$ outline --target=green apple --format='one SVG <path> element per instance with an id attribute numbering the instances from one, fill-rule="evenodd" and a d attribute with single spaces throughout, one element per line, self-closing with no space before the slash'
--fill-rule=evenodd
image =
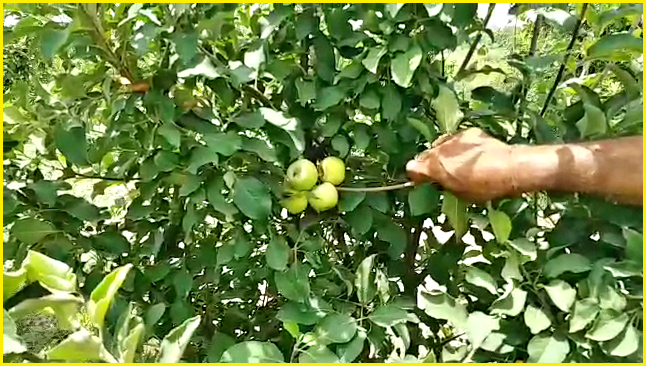
<path id="1" fill-rule="evenodd" d="M 300 191 L 306 191 L 312 189 L 316 183 L 318 178 L 318 172 L 314 163 L 306 159 L 300 159 L 290 165 L 287 170 L 286 175 L 287 183 L 294 189 Z"/>
<path id="2" fill-rule="evenodd" d="M 315 187 L 309 194 L 308 200 L 310 205 L 318 212 L 326 211 L 332 208 L 337 205 L 338 199 L 338 193 L 336 188 L 332 183 L 326 182 Z"/>
<path id="3" fill-rule="evenodd" d="M 319 163 L 319 170 L 322 182 L 328 182 L 336 186 L 343 182 L 345 178 L 345 165 L 342 159 L 335 157 L 327 157 Z"/>
<path id="4" fill-rule="evenodd" d="M 291 214 L 298 214 L 304 211 L 307 207 L 308 203 L 307 194 L 304 192 L 298 192 L 282 200 L 281 201 L 281 205 Z"/>

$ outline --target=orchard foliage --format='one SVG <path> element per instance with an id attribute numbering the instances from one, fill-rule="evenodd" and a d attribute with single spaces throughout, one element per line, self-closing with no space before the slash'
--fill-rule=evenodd
<path id="1" fill-rule="evenodd" d="M 642 211 L 591 197 L 540 192 L 473 206 L 430 184 L 383 192 L 340 192 L 336 209 L 289 216 L 281 206 L 286 168 L 300 157 L 318 162 L 327 156 L 341 156 L 348 168 L 342 188 L 405 183 L 404 164 L 442 134 L 475 125 L 510 143 L 557 143 L 642 133 L 642 5 L 596 4 L 557 7 L 516 5 L 510 11 L 529 20 L 519 31 L 523 42 L 502 48 L 472 4 L 105 4 L 6 4 L 4 8 L 3 203 L 4 355 L 21 359 L 188 362 L 457 362 L 461 361 L 592 362 L 642 361 Z M 48 309 L 71 334 L 61 342 L 38 353 L 26 348 L 14 325 L 21 317 Z M 501 77 L 501 83 L 470 88 L 469 82 L 481 77 Z M 492 67 L 483 56 L 495 50 L 505 53 Z M 450 61 L 460 51 L 466 57 Z"/>

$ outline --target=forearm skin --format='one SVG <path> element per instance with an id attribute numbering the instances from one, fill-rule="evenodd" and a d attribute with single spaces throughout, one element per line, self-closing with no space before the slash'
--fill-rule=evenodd
<path id="1" fill-rule="evenodd" d="M 536 146 L 516 145 L 511 147 L 512 194 L 542 190 L 589 193 L 604 196 L 625 204 L 643 205 L 643 136 L 634 136 L 600 141 L 571 144 Z"/>

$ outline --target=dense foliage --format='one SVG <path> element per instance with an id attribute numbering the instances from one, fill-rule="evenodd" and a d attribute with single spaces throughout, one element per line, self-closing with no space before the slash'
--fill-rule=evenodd
<path id="1" fill-rule="evenodd" d="M 492 362 L 633 362 L 642 360 L 642 211 L 594 197 L 540 192 L 473 206 L 430 184 L 383 192 L 341 192 L 337 209 L 288 216 L 281 206 L 285 168 L 301 156 L 315 161 L 331 155 L 343 158 L 348 168 L 343 187 L 379 186 L 405 182 L 404 164 L 441 134 L 476 125 L 506 142 L 534 144 L 579 141 L 642 132 L 642 6 L 633 4 L 594 4 L 558 7 L 515 5 L 509 11 L 526 21 L 518 29 L 493 32 L 477 14 L 476 4 L 4 4 L 3 148 L 4 359 L 193 362 Z M 44 310 L 54 311 L 58 326 L 70 333 L 62 342 L 37 351 L 26 347 L 14 323 Z"/>

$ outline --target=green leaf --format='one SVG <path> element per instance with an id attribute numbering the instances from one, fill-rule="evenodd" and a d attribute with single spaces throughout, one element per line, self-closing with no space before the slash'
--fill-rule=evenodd
<path id="1" fill-rule="evenodd" d="M 305 141 L 304 133 L 298 119 L 291 117 L 284 113 L 273 110 L 273 109 L 261 107 L 259 110 L 265 120 L 271 124 L 284 130 L 291 138 L 296 149 L 300 152 L 304 151 Z"/>
<path id="2" fill-rule="evenodd" d="M 15 222 L 10 231 L 18 240 L 30 246 L 40 242 L 42 240 L 47 236 L 58 231 L 50 222 L 40 220 L 32 218 L 24 218 L 26 219 L 21 219 Z"/>
<path id="3" fill-rule="evenodd" d="M 525 310 L 524 315 L 524 319 L 525 323 L 530 330 L 532 334 L 537 334 L 546 329 L 551 325 L 551 322 L 547 315 L 543 309 L 537 308 L 531 305 L 528 305 Z"/>
<path id="4" fill-rule="evenodd" d="M 638 38 L 628 33 L 623 33 L 619 34 L 613 34 L 605 35 L 588 48 L 587 53 L 588 57 L 594 59 L 599 59 L 611 61 L 628 61 L 638 57 L 643 54 L 643 42 L 641 38 Z"/>
<path id="5" fill-rule="evenodd" d="M 37 252 L 29 250 L 22 266 L 27 270 L 27 282 L 39 281 L 42 286 L 50 290 L 55 290 L 67 292 L 72 292 L 76 291 L 76 276 L 73 271 L 73 269 L 66 264 Z"/>
<path id="6" fill-rule="evenodd" d="M 382 46 L 378 46 L 370 49 L 366 57 L 362 61 L 363 66 L 372 73 L 376 74 L 380 59 L 387 53 L 387 48 Z"/>
<path id="7" fill-rule="evenodd" d="M 345 345 L 341 345 L 337 346 L 337 354 L 339 357 L 339 363 L 352 363 L 361 353 L 364 347 L 365 341 L 367 336 L 365 332 L 359 329 L 356 334 L 352 341 Z"/>
<path id="8" fill-rule="evenodd" d="M 412 42 L 412 44 L 406 52 L 398 53 L 391 61 L 390 67 L 392 80 L 398 85 L 404 88 L 408 88 L 410 85 L 414 74 L 420 64 L 423 55 L 422 50 L 416 42 Z"/>
<path id="9" fill-rule="evenodd" d="M 258 71 L 263 64 L 264 64 L 266 60 L 264 42 L 256 41 L 251 43 L 244 55 L 244 64 L 248 67 L 256 71 Z"/>
<path id="10" fill-rule="evenodd" d="M 402 108 L 402 100 L 400 95 L 396 87 L 392 84 L 388 84 L 385 88 L 382 89 L 382 95 L 383 95 L 381 103 L 382 111 L 382 118 L 391 121 L 395 121 Z"/>
<path id="11" fill-rule="evenodd" d="M 488 215 L 494 234 L 496 238 L 499 243 L 505 243 L 509 238 L 511 232 L 512 226 L 511 220 L 505 212 L 495 210 L 492 209 L 488 210 Z"/>
<path id="12" fill-rule="evenodd" d="M 219 362 L 226 363 L 284 363 L 284 358 L 277 346 L 270 342 L 247 341 L 239 343 L 231 347 L 224 352 Z"/>
<path id="13" fill-rule="evenodd" d="M 429 17 L 433 17 L 439 14 L 440 14 L 441 11 L 443 7 L 443 3 L 424 3 L 423 5 L 426 10 Z"/>
<path id="14" fill-rule="evenodd" d="M 216 331 L 212 338 L 211 337 L 211 342 L 208 348 L 207 359 L 209 363 L 217 363 L 221 361 L 222 356 L 226 350 L 235 345 L 235 339 L 224 333 Z"/>
<path id="15" fill-rule="evenodd" d="M 125 280 L 128 273 L 132 267 L 132 264 L 127 264 L 118 268 L 103 278 L 103 279 L 96 288 L 92 291 L 88 305 L 88 314 L 92 323 L 102 330 L 104 319 L 113 298 Z"/>
<path id="16" fill-rule="evenodd" d="M 243 214 L 255 220 L 266 220 L 271 213 L 272 201 L 268 188 L 263 183 L 257 179 L 252 177 L 244 177 L 236 181 L 233 191 L 233 201 Z"/>
<path id="17" fill-rule="evenodd" d="M 380 100 L 378 95 L 377 94 L 374 90 L 369 90 L 366 92 L 362 93 L 360 98 L 359 101 L 359 105 L 364 108 L 369 109 L 373 109 L 375 110 L 379 108 L 381 104 L 380 105 Z"/>
<path id="18" fill-rule="evenodd" d="M 482 343 L 480 347 L 485 350 L 490 352 L 494 352 L 500 354 L 506 354 L 510 353 L 514 351 L 514 347 L 509 344 L 510 340 L 507 334 L 500 332 L 491 332 L 487 337 Z"/>
<path id="19" fill-rule="evenodd" d="M 417 306 L 430 316 L 434 318 L 447 320 L 457 327 L 463 327 L 466 325 L 468 318 L 468 314 L 465 305 L 456 301 L 453 297 L 441 291 L 437 290 L 426 291 L 418 290 L 417 299 Z"/>
<path id="20" fill-rule="evenodd" d="M 23 288 L 27 283 L 27 271 L 23 265 L 22 267 L 15 271 L 3 271 L 3 302 L 7 300 Z"/>
<path id="21" fill-rule="evenodd" d="M 266 261 L 268 266 L 273 269 L 278 271 L 282 271 L 286 269 L 289 257 L 290 248 L 286 241 L 284 237 L 280 236 L 272 235 L 271 239 L 267 247 L 265 254 Z"/>
<path id="22" fill-rule="evenodd" d="M 179 163 L 179 157 L 177 154 L 167 151 L 159 151 L 155 156 L 153 160 L 155 165 L 160 171 L 167 172 L 171 171 L 177 167 Z"/>
<path id="23" fill-rule="evenodd" d="M 159 303 L 154 305 L 153 305 L 146 311 L 145 318 L 145 323 L 148 328 L 153 329 L 157 324 L 164 314 L 166 310 L 166 303 Z"/>
<path id="24" fill-rule="evenodd" d="M 335 55 L 334 50 L 328 39 L 321 33 L 312 40 L 317 61 L 315 65 L 316 75 L 327 82 L 331 84 L 334 80 L 334 76 L 336 72 L 335 65 Z"/>
<path id="25" fill-rule="evenodd" d="M 440 83 L 437 88 L 439 88 L 437 97 L 431 102 L 431 107 L 435 110 L 437 121 L 439 125 L 440 132 L 445 133 L 451 133 L 456 131 L 459 123 L 463 117 L 463 115 L 456 97 L 452 90 Z"/>
<path id="26" fill-rule="evenodd" d="M 333 149 L 338 152 L 338 157 L 343 158 L 347 155 L 350 149 L 349 142 L 348 144 L 347 138 L 342 135 L 338 134 L 332 138 L 331 143 Z"/>
<path id="27" fill-rule="evenodd" d="M 520 239 L 515 239 L 508 242 L 509 245 L 516 250 L 522 255 L 526 257 L 531 261 L 536 260 L 537 256 L 537 252 L 536 245 L 532 242 L 525 238 L 518 238 Z"/>
<path id="28" fill-rule="evenodd" d="M 551 9 L 541 8 L 543 9 L 537 9 L 537 14 L 543 15 L 547 22 L 560 27 L 566 32 L 571 32 L 575 26 L 577 22 L 577 17 L 564 10 L 555 8 Z"/>
<path id="29" fill-rule="evenodd" d="M 643 235 L 637 231 L 627 228 L 622 228 L 623 235 L 626 240 L 626 256 L 630 261 L 635 262 L 642 264 L 643 262 Z"/>
<path id="30" fill-rule="evenodd" d="M 216 211 L 220 212 L 226 216 L 228 221 L 233 220 L 232 216 L 238 213 L 238 209 L 231 203 L 227 202 L 225 198 L 221 193 L 222 187 L 220 183 L 217 179 L 212 179 L 206 186 L 207 199 L 211 205 Z"/>
<path id="31" fill-rule="evenodd" d="M 415 118 L 411 117 L 407 117 L 407 122 L 421 133 L 424 137 L 427 143 L 431 143 L 435 140 L 436 136 L 436 132 L 434 128 L 427 122 L 423 122 L 422 120 Z"/>
<path id="32" fill-rule="evenodd" d="M 464 202 L 446 191 L 443 192 L 442 213 L 444 213 L 448 219 L 452 227 L 455 231 L 455 237 L 459 239 L 467 232 L 468 227 L 466 206 Z"/>
<path id="33" fill-rule="evenodd" d="M 40 40 L 40 45 L 41 53 L 46 60 L 51 60 L 54 56 L 67 41 L 70 34 L 71 26 L 65 29 L 57 29 L 51 26 L 47 26 L 42 29 Z"/>
<path id="34" fill-rule="evenodd" d="M 173 276 L 173 285 L 176 292 L 177 298 L 185 299 L 188 295 L 192 287 L 193 283 L 193 276 L 186 270 L 181 270 Z"/>
<path id="35" fill-rule="evenodd" d="M 276 316 L 276 318 L 284 322 L 291 322 L 306 325 L 313 325 L 326 316 L 332 309 L 330 305 L 321 300 L 315 299 L 310 299 L 306 303 L 294 302 L 290 301 L 281 306 Z"/>
<path id="36" fill-rule="evenodd" d="M 469 314 L 466 325 L 466 334 L 474 349 L 477 349 L 494 330 L 498 330 L 500 327 L 500 320 L 479 311 L 474 312 Z"/>
<path id="37" fill-rule="evenodd" d="M 164 123 L 158 130 L 159 134 L 163 136 L 169 144 L 175 147 L 179 147 L 181 140 L 181 135 L 180 131 L 174 124 L 170 123 Z"/>
<path id="38" fill-rule="evenodd" d="M 55 127 L 54 136 L 54 141 L 57 148 L 65 157 L 72 164 L 79 166 L 87 166 L 88 164 L 86 140 L 84 127 L 72 127 L 66 130 L 63 126 L 59 125 Z"/>
<path id="39" fill-rule="evenodd" d="M 529 342 L 527 346 L 527 351 L 529 355 L 527 362 L 536 363 L 561 363 L 566 357 L 570 350 L 569 342 L 565 337 L 555 334 L 540 334 L 533 337 Z"/>
<path id="40" fill-rule="evenodd" d="M 470 266 L 466 268 L 465 281 L 475 286 L 480 287 L 485 289 L 494 295 L 498 294 L 497 293 L 497 286 L 496 282 L 492 276 L 488 273 L 476 267 Z"/>
<path id="41" fill-rule="evenodd" d="M 346 93 L 344 89 L 338 86 L 331 86 L 317 89 L 316 101 L 314 107 L 318 110 L 324 110 L 337 105 L 346 97 Z"/>
<path id="42" fill-rule="evenodd" d="M 379 307 L 374 310 L 368 317 L 372 322 L 382 327 L 390 327 L 400 323 L 405 323 L 408 318 L 408 313 L 404 310 L 392 304 L 388 304 Z"/>
<path id="43" fill-rule="evenodd" d="M 189 165 L 187 171 L 192 174 L 197 174 L 198 169 L 204 165 L 212 163 L 217 166 L 219 162 L 219 158 L 217 153 L 210 149 L 204 146 L 199 146 L 191 150 L 191 154 L 189 160 Z"/>
<path id="44" fill-rule="evenodd" d="M 182 62 L 186 63 L 192 60 L 195 55 L 196 55 L 198 46 L 198 36 L 195 30 L 181 31 L 180 32 L 179 28 L 171 35 L 170 39 L 174 42 L 176 52 Z"/>
<path id="45" fill-rule="evenodd" d="M 569 319 L 569 333 L 574 333 L 582 330 L 595 319 L 600 310 L 595 299 L 591 298 L 588 298 L 577 301 L 574 305 L 574 308 L 571 316 Z"/>
<path id="46" fill-rule="evenodd" d="M 588 271 L 592 269 L 592 264 L 587 258 L 579 254 L 573 253 L 569 254 L 563 254 L 549 260 L 543 267 L 543 274 L 548 278 L 555 278 L 565 272 L 580 273 Z"/>
<path id="47" fill-rule="evenodd" d="M 181 357 L 193 334 L 200 324 L 201 318 L 199 315 L 186 320 L 180 325 L 169 332 L 163 339 L 159 348 L 159 354 L 156 360 L 156 363 L 176 363 L 180 361 Z"/>
<path id="48" fill-rule="evenodd" d="M 376 255 L 374 254 L 363 259 L 359 266 L 355 275 L 355 279 L 354 283 L 357 290 L 357 295 L 358 299 L 361 304 L 367 304 L 375 297 L 377 290 L 375 280 L 375 274 L 373 270 L 374 262 Z"/>
<path id="49" fill-rule="evenodd" d="M 372 226 L 373 220 L 373 214 L 372 210 L 369 206 L 365 204 L 361 204 L 354 210 L 349 212 L 345 215 L 345 219 L 353 230 L 359 235 L 364 235 L 369 231 Z M 341 211 L 340 204 L 339 203 L 339 210 Z"/>
<path id="50" fill-rule="evenodd" d="M 364 200 L 366 196 L 366 192 L 341 192 L 339 197 L 338 210 L 341 212 L 350 212 L 356 209 Z"/>
<path id="51" fill-rule="evenodd" d="M 183 68 L 177 74 L 177 78 L 188 79 L 199 76 L 202 76 L 208 79 L 216 79 L 223 76 L 223 73 L 214 66 L 208 57 L 204 56 L 203 57 L 199 57 L 191 62 L 188 63 L 187 67 Z"/>
<path id="52" fill-rule="evenodd" d="M 330 349 L 323 345 L 315 345 L 302 352 L 299 357 L 299 363 L 340 363 L 339 358 Z"/>
<path id="53" fill-rule="evenodd" d="M 408 202 L 410 209 L 411 215 L 418 216 L 432 213 L 436 210 L 439 204 L 439 192 L 429 183 L 424 183 L 415 186 L 413 189 L 409 191 L 408 198 Z"/>
<path id="54" fill-rule="evenodd" d="M 242 150 L 253 152 L 266 162 L 274 162 L 278 160 L 275 148 L 265 141 L 255 138 L 249 138 L 242 136 Z"/>
<path id="55" fill-rule="evenodd" d="M 525 304 L 527 297 L 527 292 L 518 288 L 510 286 L 505 292 L 505 293 L 493 302 L 490 308 L 490 314 L 496 314 L 514 316 L 518 316 L 525 306 Z"/>
<path id="56" fill-rule="evenodd" d="M 241 149 L 242 145 L 242 141 L 241 136 L 237 133 L 233 131 L 230 131 L 226 133 L 209 134 L 204 137 L 207 147 L 211 150 L 225 156 L 230 156 Z"/>
<path id="57" fill-rule="evenodd" d="M 574 303 L 576 296 L 576 290 L 571 287 L 567 282 L 560 280 L 552 280 L 546 285 L 544 287 L 550 298 L 555 305 L 562 311 L 568 313 L 570 309 Z"/>
<path id="58" fill-rule="evenodd" d="M 265 124 L 265 120 L 263 116 L 258 109 L 252 112 L 242 113 L 238 116 L 234 117 L 232 121 L 239 125 L 240 127 L 252 129 L 257 129 L 261 127 Z"/>
<path id="59" fill-rule="evenodd" d="M 100 339 L 96 336 L 83 329 L 70 335 L 64 340 L 46 352 L 46 355 L 49 360 L 60 360 L 70 362 L 82 362 L 97 361 L 116 362 L 104 347 Z"/>
<path id="60" fill-rule="evenodd" d="M 379 239 L 390 243 L 388 253 L 392 259 L 399 258 L 404 252 L 407 241 L 407 235 L 405 230 L 401 226 L 389 220 L 376 225 L 377 235 Z"/>
<path id="61" fill-rule="evenodd" d="M 2 345 L 3 351 L 3 355 L 15 353 L 22 353 L 28 351 L 22 339 L 18 336 L 15 323 L 14 322 L 7 312 L 7 310 L 3 308 L 3 341 Z"/>
<path id="62" fill-rule="evenodd" d="M 275 273 L 274 278 L 279 293 L 289 300 L 300 302 L 306 301 L 310 294 L 309 271 L 310 270 L 309 266 L 297 263 L 294 263 L 290 268 L 285 271 Z"/>
<path id="63" fill-rule="evenodd" d="M 581 135 L 581 138 L 585 138 L 591 136 L 602 135 L 606 133 L 607 129 L 607 123 L 605 114 L 602 110 L 591 104 L 584 103 L 584 108 L 585 112 L 583 117 L 576 123 L 576 125 Z"/>
<path id="64" fill-rule="evenodd" d="M 126 363 L 130 363 L 134 362 L 135 354 L 143 335 L 145 328 L 144 324 L 138 324 L 131 330 L 127 337 L 123 340 L 121 348 L 122 350 L 122 362 Z"/>
<path id="65" fill-rule="evenodd" d="M 328 315 L 317 324 L 314 330 L 317 339 L 321 344 L 338 343 L 347 343 L 355 336 L 357 329 L 357 324 L 355 319 L 344 314 L 336 313 Z"/>
<path id="66" fill-rule="evenodd" d="M 518 255 L 513 252 L 509 252 L 508 256 L 505 260 L 505 264 L 501 272 L 501 277 L 509 282 L 514 279 L 517 280 L 522 281 L 524 277 L 520 274 Z"/>
<path id="67" fill-rule="evenodd" d="M 301 106 L 305 106 L 309 101 L 315 100 L 316 96 L 316 83 L 313 81 L 305 80 L 301 78 L 297 78 L 295 82 L 295 87 L 296 85 L 298 95 L 298 99 L 301 105 Z"/>
<path id="68" fill-rule="evenodd" d="M 612 356 L 621 357 L 626 357 L 636 352 L 639 348 L 639 344 L 640 338 L 637 330 L 632 325 L 628 325 L 622 333 L 610 341 L 604 342 L 601 346 L 604 352 Z"/>
<path id="69" fill-rule="evenodd" d="M 590 330 L 586 333 L 585 337 L 595 341 L 608 341 L 618 336 L 624 329 L 630 319 L 630 315 L 626 313 L 622 313 L 612 310 L 602 310 Z"/>

